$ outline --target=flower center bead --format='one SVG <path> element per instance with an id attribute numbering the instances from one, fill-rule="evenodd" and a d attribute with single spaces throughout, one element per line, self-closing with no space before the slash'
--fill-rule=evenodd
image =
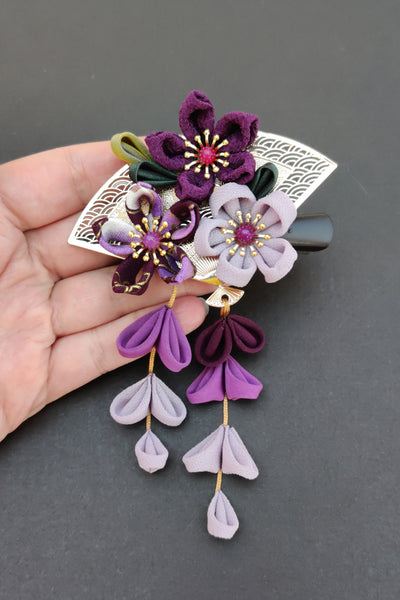
<path id="1" fill-rule="evenodd" d="M 210 171 L 210 167 L 215 174 L 220 170 L 220 166 L 226 167 L 229 166 L 229 161 L 225 159 L 231 154 L 221 149 L 229 143 L 226 138 L 219 143 L 219 134 L 214 135 L 210 144 L 210 130 L 206 129 L 202 135 L 196 135 L 193 143 L 182 136 L 185 141 L 185 146 L 193 151 L 186 151 L 184 155 L 186 159 L 194 159 L 184 166 L 186 171 L 193 167 L 195 173 L 200 173 L 204 166 L 204 177 L 208 180 L 211 176 Z"/>
<path id="2" fill-rule="evenodd" d="M 159 257 L 165 256 L 168 250 L 174 246 L 173 241 L 168 241 L 171 236 L 170 232 L 166 230 L 168 227 L 168 221 L 163 221 L 159 227 L 159 219 L 153 219 L 149 227 L 149 219 L 143 216 L 142 224 L 135 225 L 135 231 L 129 231 L 129 237 L 134 238 L 130 245 L 133 250 L 132 256 L 136 259 L 144 252 L 145 252 L 141 259 L 147 263 L 151 257 L 156 266 L 161 262 Z"/>
<path id="3" fill-rule="evenodd" d="M 241 210 L 236 211 L 237 222 L 232 219 L 228 221 L 231 229 L 225 227 L 221 228 L 221 232 L 228 235 L 224 241 L 231 246 L 228 253 L 233 256 L 240 247 L 239 255 L 243 257 L 246 255 L 246 248 L 249 248 L 252 256 L 256 256 L 259 252 L 258 248 L 264 247 L 264 240 L 271 239 L 271 235 L 266 233 L 261 232 L 266 228 L 265 224 L 259 222 L 262 217 L 262 214 L 257 214 L 252 221 L 251 213 L 245 214 L 245 220 L 243 220 L 243 215 Z"/>

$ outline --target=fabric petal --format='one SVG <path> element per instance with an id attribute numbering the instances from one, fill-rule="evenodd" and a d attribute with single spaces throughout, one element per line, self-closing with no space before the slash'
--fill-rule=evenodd
<path id="1" fill-rule="evenodd" d="M 135 259 L 131 256 L 125 259 L 117 268 L 114 273 L 112 281 L 112 287 L 114 292 L 119 293 L 127 293 L 137 295 L 141 295 L 146 291 L 154 271 L 154 265 L 153 260 L 145 263 L 140 259 Z M 143 267 L 143 271 L 140 277 L 138 279 L 137 277 L 142 267 Z"/>
<path id="2" fill-rule="evenodd" d="M 158 163 L 152 160 L 144 160 L 140 162 L 132 164 L 129 169 L 129 177 L 135 182 L 139 182 L 143 185 L 145 183 L 157 188 L 166 186 L 167 187 L 176 186 L 177 177 L 176 173 L 162 166 Z"/>
<path id="3" fill-rule="evenodd" d="M 251 480 L 257 478 L 259 472 L 255 463 L 240 437 L 234 428 L 227 425 L 225 428 L 225 432 L 222 453 L 222 472 L 225 474 L 234 474 Z"/>
<path id="4" fill-rule="evenodd" d="M 176 246 L 169 251 L 169 253 L 165 256 L 164 256 L 157 268 L 161 278 L 167 283 L 178 285 L 185 280 L 193 277 L 194 273 L 194 267 L 184 251 L 180 247 Z"/>
<path id="5" fill-rule="evenodd" d="M 117 422 L 121 424 L 128 425 L 139 422 L 146 417 L 149 411 L 150 401 L 152 392 L 151 383 L 151 375 L 148 376 L 125 389 L 116 396 L 112 402 L 110 408 L 111 417 Z"/>
<path id="6" fill-rule="evenodd" d="M 162 201 L 160 197 L 150 185 L 140 181 L 139 183 L 132 185 L 126 196 L 125 203 L 126 211 L 132 222 L 135 224 L 141 223 L 142 218 L 150 213 L 156 218 L 161 216 L 162 212 Z"/>
<path id="7" fill-rule="evenodd" d="M 297 253 L 287 240 L 280 238 L 273 238 L 266 241 L 263 247 L 259 249 L 255 261 L 258 267 L 263 274 L 267 283 L 272 283 L 277 281 L 284 277 L 291 269 L 297 257 Z"/>
<path id="8" fill-rule="evenodd" d="M 265 224 L 265 233 L 269 234 L 273 237 L 279 237 L 286 233 L 292 223 L 295 219 L 297 213 L 296 208 L 293 202 L 285 193 L 279 191 L 275 191 L 260 199 L 254 205 L 251 212 L 253 217 L 258 213 L 263 215 L 262 219 L 258 222 Z"/>
<path id="9" fill-rule="evenodd" d="M 212 104 L 206 95 L 196 90 L 190 92 L 182 104 L 179 114 L 179 122 L 182 132 L 189 140 L 193 142 L 196 135 L 201 134 L 207 129 L 209 129 L 212 135 L 214 128 L 214 109 Z"/>
<path id="10" fill-rule="evenodd" d="M 258 117 L 253 114 L 235 111 L 225 114 L 217 123 L 215 127 L 215 133 L 219 135 L 221 140 L 225 139 L 229 142 L 225 149 L 230 152 L 239 152 L 246 149 L 249 145 L 253 143 L 256 137 L 258 130 L 258 125 L 259 121 Z"/>
<path id="11" fill-rule="evenodd" d="M 191 350 L 190 345 L 174 312 L 171 308 L 164 307 L 166 310 L 162 328 L 157 345 L 157 351 L 160 358 L 166 367 L 172 371 L 177 372 L 187 366 L 191 361 Z"/>
<path id="12" fill-rule="evenodd" d="M 239 522 L 235 512 L 230 502 L 222 490 L 218 490 L 215 494 L 208 508 L 207 515 L 207 528 L 209 533 L 215 537 L 225 539 L 231 539 L 238 529 L 239 525 Z"/>
<path id="13" fill-rule="evenodd" d="M 221 456 L 224 437 L 224 426 L 220 425 L 217 429 L 186 453 L 182 459 L 186 467 L 189 472 L 206 472 L 217 473 L 221 467 Z"/>
<path id="14" fill-rule="evenodd" d="M 259 351 L 263 348 L 265 341 L 265 337 L 260 327 L 251 320 L 240 315 L 230 315 L 227 319 L 227 323 L 232 335 L 234 345 L 241 350 L 248 353 L 255 353 Z"/>
<path id="15" fill-rule="evenodd" d="M 197 338 L 195 344 L 194 351 L 197 361 L 207 367 L 215 367 L 225 361 L 232 349 L 232 335 L 225 318 L 220 318 L 214 323 L 202 331 Z"/>
<path id="16" fill-rule="evenodd" d="M 236 360 L 229 356 L 224 365 L 225 385 L 226 394 L 229 400 L 246 399 L 257 399 L 264 385 L 255 377 L 240 365 Z"/>
<path id="17" fill-rule="evenodd" d="M 209 198 L 214 186 L 214 178 L 212 175 L 209 180 L 205 178 L 203 173 L 195 173 L 193 168 L 187 171 L 182 171 L 178 177 L 177 184 L 175 188 L 175 193 L 180 200 L 189 200 L 197 202 L 201 202 Z"/>
<path id="18" fill-rule="evenodd" d="M 168 450 L 154 433 L 149 428 L 145 433 L 137 442 L 135 448 L 135 453 L 140 467 L 147 472 L 152 473 L 165 467 L 168 456 Z"/>
<path id="19" fill-rule="evenodd" d="M 162 423 L 168 426 L 179 426 L 185 418 L 187 413 L 186 407 L 180 398 L 160 379 L 153 374 L 151 376 L 151 388 L 152 392 L 151 403 L 151 409 L 152 415 Z"/>
<path id="20" fill-rule="evenodd" d="M 180 244 L 190 241 L 194 235 L 200 221 L 200 213 L 198 205 L 193 203 L 192 201 L 177 201 L 169 210 L 178 220 L 178 228 L 172 233 L 172 240 L 178 240 Z"/>
<path id="21" fill-rule="evenodd" d="M 138 358 L 150 352 L 152 348 L 156 343 L 162 327 L 166 311 L 168 310 L 166 306 L 163 306 L 141 317 L 122 331 L 117 339 L 117 345 L 119 353 L 124 357 L 133 358 Z"/>
<path id="22" fill-rule="evenodd" d="M 227 236 L 223 234 L 220 229 L 227 226 L 227 222 L 222 219 L 214 219 L 202 218 L 195 235 L 194 242 L 196 253 L 202 256 L 219 256 L 226 247 L 226 243 L 225 240 Z"/>
<path id="23" fill-rule="evenodd" d="M 131 255 L 133 251 L 130 243 L 135 240 L 129 234 L 133 230 L 132 226 L 120 219 L 109 219 L 105 217 L 96 221 L 92 225 L 93 231 L 100 245 L 106 250 L 114 255 L 123 257 Z"/>
<path id="24" fill-rule="evenodd" d="M 253 180 L 249 183 L 249 187 L 255 195 L 257 199 L 262 198 L 271 192 L 276 184 L 278 178 L 279 172 L 277 167 L 273 163 L 269 162 L 264 164 L 256 170 Z"/>
<path id="25" fill-rule="evenodd" d="M 231 153 L 228 159 L 229 165 L 221 168 L 218 174 L 218 178 L 224 183 L 229 182 L 235 182 L 242 185 L 251 182 L 254 177 L 255 169 L 255 160 L 252 154 L 248 152 Z"/>
<path id="26" fill-rule="evenodd" d="M 188 400 L 193 404 L 198 404 L 213 401 L 222 401 L 224 398 L 224 375 L 223 364 L 220 364 L 215 367 L 206 367 L 192 383 L 187 390 L 186 393 Z"/>
<path id="27" fill-rule="evenodd" d="M 232 285 L 238 287 L 243 287 L 249 283 L 257 268 L 253 257 L 247 247 L 245 257 L 240 256 L 238 250 L 233 256 L 229 254 L 230 247 L 227 247 L 220 255 L 216 271 L 216 277 L 222 282 L 228 285 Z"/>
<path id="28" fill-rule="evenodd" d="M 252 207 L 256 201 L 256 199 L 253 193 L 247 186 L 232 182 L 216 188 L 210 197 L 209 203 L 212 214 L 215 219 L 221 219 L 228 220 L 232 218 L 238 223 L 238 219 L 236 214 L 237 210 L 241 210 L 243 214 L 251 211 Z"/>
<path id="29" fill-rule="evenodd" d="M 186 162 L 184 155 L 186 149 L 184 141 L 181 137 L 174 133 L 161 131 L 148 135 L 145 139 L 146 143 L 154 160 L 167 169 L 174 171 L 179 171 L 183 170 Z"/>

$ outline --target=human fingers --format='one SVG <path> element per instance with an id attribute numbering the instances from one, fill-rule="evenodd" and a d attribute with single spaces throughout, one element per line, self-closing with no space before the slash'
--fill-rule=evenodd
<path id="1" fill-rule="evenodd" d="M 2 210 L 10 221 L 24 231 L 37 228 L 57 221 L 82 209 L 94 194 L 114 172 L 121 168 L 125 163 L 115 157 L 108 142 L 94 142 L 90 143 L 74 145 L 43 152 L 9 162 L 0 166 L 0 195 L 2 199 Z"/>
<path id="2" fill-rule="evenodd" d="M 54 333 L 58 337 L 93 328 L 116 319 L 133 311 L 145 309 L 149 302 L 153 305 L 165 303 L 170 297 L 172 290 L 172 286 L 163 282 L 158 275 L 153 276 L 146 294 L 139 296 L 124 294 L 117 294 L 113 292 L 111 282 L 115 267 L 106 267 L 71 277 L 60 281 L 56 283 L 51 296 Z M 216 287 L 203 282 L 192 280 L 187 280 L 178 286 L 178 297 L 211 293 Z"/>
<path id="3" fill-rule="evenodd" d="M 115 341 L 121 331 L 139 317 L 156 308 L 156 306 L 151 306 L 131 313 L 104 325 L 95 328 L 58 339 L 53 347 L 50 362 L 47 403 L 55 400 L 105 373 L 132 361 L 122 357 L 118 352 Z M 204 303 L 196 297 L 188 297 L 176 299 L 173 309 L 180 322 L 185 333 L 189 333 L 201 325 L 206 315 Z"/>

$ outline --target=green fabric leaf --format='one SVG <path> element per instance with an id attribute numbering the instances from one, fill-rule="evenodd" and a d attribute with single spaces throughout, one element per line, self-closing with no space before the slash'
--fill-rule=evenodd
<path id="1" fill-rule="evenodd" d="M 130 164 L 139 162 L 145 160 L 151 160 L 151 156 L 145 144 L 134 134 L 130 132 L 122 132 L 124 133 L 115 134 L 111 140 L 111 148 L 116 156 Z"/>
<path id="2" fill-rule="evenodd" d="M 270 192 L 271 192 L 275 185 L 278 177 L 278 169 L 274 164 L 269 162 L 263 165 L 256 170 L 254 177 L 248 186 L 255 195 L 257 199 L 261 198 L 265 196 Z"/>
<path id="3" fill-rule="evenodd" d="M 156 188 L 166 186 L 174 186 L 177 181 L 177 175 L 173 172 L 152 161 L 145 160 L 131 165 L 129 172 L 130 178 L 135 182 L 144 182 L 149 184 Z"/>

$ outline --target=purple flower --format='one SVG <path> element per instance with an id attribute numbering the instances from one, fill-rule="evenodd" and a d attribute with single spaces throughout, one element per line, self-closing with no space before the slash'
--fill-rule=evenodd
<path id="1" fill-rule="evenodd" d="M 258 130 L 258 118 L 254 115 L 241 112 L 229 112 L 215 124 L 213 105 L 205 95 L 198 91 L 191 91 L 183 103 L 179 113 L 179 121 L 183 136 L 170 132 L 157 132 L 146 137 L 146 143 L 154 160 L 164 167 L 180 173 L 175 191 L 180 200 L 194 200 L 199 202 L 208 198 L 213 190 L 215 176 L 224 183 L 234 181 L 242 184 L 249 183 L 254 176 L 255 166 L 254 157 L 246 150 L 255 140 Z"/>
<path id="2" fill-rule="evenodd" d="M 226 284 L 241 287 L 248 283 L 258 267 L 268 283 L 276 282 L 288 273 L 297 257 L 297 253 L 288 241 L 280 237 L 286 232 L 296 216 L 296 208 L 288 196 L 282 192 L 276 191 L 258 200 L 247 186 L 229 183 L 216 189 L 211 196 L 209 202 L 213 219 L 202 218 L 194 239 L 196 252 L 202 256 L 219 257 L 216 273 L 217 279 Z"/>
<path id="3" fill-rule="evenodd" d="M 101 246 L 117 256 L 125 258 L 117 268 L 113 276 L 112 285 L 114 292 L 140 295 L 146 291 L 153 273 L 157 270 L 162 279 L 168 283 L 177 284 L 193 276 L 193 267 L 189 259 L 178 244 L 188 241 L 192 238 L 200 218 L 198 206 L 189 201 L 177 203 L 163 213 L 161 199 L 151 186 L 139 182 L 131 187 L 126 197 L 126 211 L 132 224 L 113 218 L 102 218 L 92 224 L 93 230 Z"/>

